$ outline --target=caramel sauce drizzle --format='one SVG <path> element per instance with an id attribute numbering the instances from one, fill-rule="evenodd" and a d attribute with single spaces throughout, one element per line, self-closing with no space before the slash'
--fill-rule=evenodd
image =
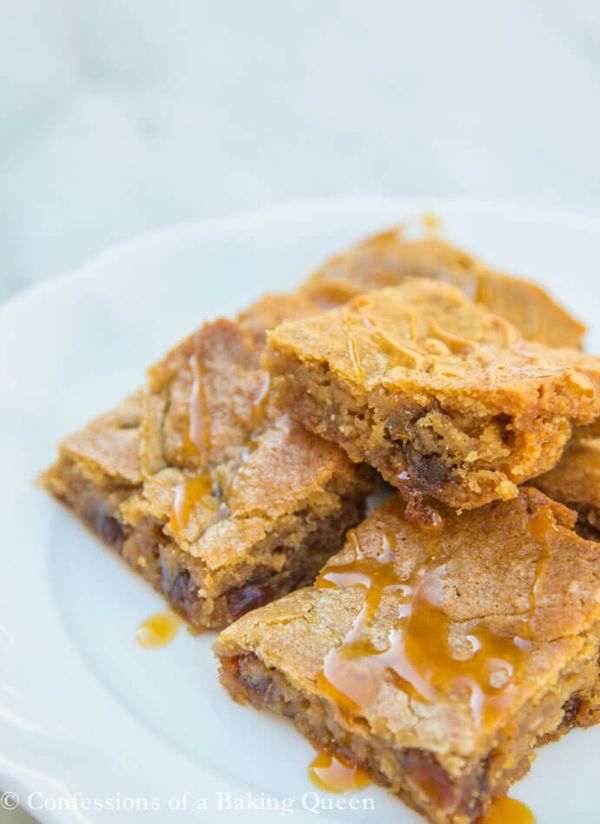
<path id="1" fill-rule="evenodd" d="M 201 360 L 198 355 L 194 354 L 189 361 L 193 377 L 192 388 L 188 404 L 189 423 L 185 446 L 187 454 L 195 454 L 200 456 L 202 466 L 206 466 L 210 444 L 210 423 L 206 405 L 206 400 L 204 388 L 204 370 Z"/>
<path id="2" fill-rule="evenodd" d="M 541 544 L 542 550 L 537 565 L 533 582 L 530 593 L 530 612 L 536 611 L 545 583 L 550 557 L 550 541 L 552 534 L 558 534 L 559 530 L 551 508 L 547 506 L 540 509 L 533 517 L 528 525 L 529 533 Z"/>
<path id="3" fill-rule="evenodd" d="M 331 793 L 353 792 L 361 790 L 371 783 L 370 775 L 360 767 L 353 764 L 342 756 L 328 751 L 320 751 L 308 767 L 308 775 L 312 782 L 320 789 Z"/>
<path id="4" fill-rule="evenodd" d="M 151 616 L 138 627 L 136 634 L 136 639 L 140 645 L 146 648 L 158 648 L 163 646 L 170 642 L 176 635 L 180 625 L 180 620 L 175 614 L 170 611 L 163 611 L 155 614 Z"/>
<path id="5" fill-rule="evenodd" d="M 202 362 L 198 354 L 190 356 L 189 363 L 193 377 L 191 390 L 188 402 L 188 429 L 184 439 L 184 453 L 188 456 L 199 456 L 200 468 L 199 473 L 186 475 L 176 487 L 170 517 L 171 530 L 181 532 L 187 527 L 192 512 L 199 503 L 211 493 L 212 483 L 207 467 L 210 447 L 210 421 L 207 408 L 204 384 L 204 370 Z"/>
<path id="6" fill-rule="evenodd" d="M 504 796 L 494 800 L 491 806 L 486 814 L 478 819 L 477 824 L 535 824 L 536 820 L 535 816 L 527 806 L 518 800 Z"/>
<path id="7" fill-rule="evenodd" d="M 174 532 L 181 533 L 188 525 L 191 515 L 195 508 L 208 498 L 214 503 L 214 499 L 210 498 L 212 490 L 212 481 L 208 467 L 210 444 L 210 419 L 207 408 L 204 386 L 204 371 L 199 355 L 193 355 L 189 361 L 193 377 L 192 387 L 188 404 L 189 420 L 184 449 L 187 454 L 200 455 L 200 470 L 195 474 L 186 475 L 175 489 L 169 524 Z M 260 383 L 256 397 L 251 401 L 252 425 L 253 430 L 259 429 L 265 416 L 270 390 L 270 373 L 261 371 Z M 252 430 L 245 445 L 248 454 L 256 447 L 257 436 L 256 432 Z M 225 503 L 220 503 L 217 509 L 219 519 L 226 518 L 230 511 Z"/>
<path id="8" fill-rule="evenodd" d="M 383 678 L 391 678 L 414 699 L 430 704 L 441 696 L 467 692 L 472 713 L 478 724 L 486 724 L 497 718 L 510 704 L 516 692 L 515 677 L 525 658 L 529 645 L 521 638 L 498 635 L 480 624 L 465 639 L 470 648 L 458 659 L 450 646 L 451 621 L 441 606 L 446 567 L 444 562 L 417 569 L 405 582 L 398 577 L 393 560 L 394 537 L 385 535 L 378 556 L 367 555 L 362 551 L 357 536 L 353 531 L 355 558 L 347 564 L 326 566 L 317 580 L 316 587 L 340 589 L 359 587 L 365 592 L 363 606 L 342 643 L 327 654 L 317 680 L 318 687 L 338 704 L 343 712 L 358 713 L 374 701 Z M 394 592 L 398 600 L 397 617 L 387 637 L 375 643 L 366 632 L 385 595 Z"/>
<path id="9" fill-rule="evenodd" d="M 170 519 L 170 526 L 174 532 L 181 532 L 187 527 L 192 511 L 203 499 L 211 494 L 212 484 L 210 476 L 207 471 L 194 476 L 187 476 L 176 486 Z"/>

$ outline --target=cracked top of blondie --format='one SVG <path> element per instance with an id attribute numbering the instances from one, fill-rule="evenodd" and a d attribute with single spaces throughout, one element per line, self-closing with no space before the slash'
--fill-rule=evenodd
<path id="1" fill-rule="evenodd" d="M 175 541 L 179 549 L 200 560 L 207 570 L 222 571 L 242 563 L 249 550 L 269 535 L 275 524 L 293 534 L 296 518 L 302 519 L 309 509 L 312 518 L 335 516 L 338 495 L 366 495 L 373 485 L 367 471 L 352 464 L 341 449 L 311 434 L 268 401 L 268 375 L 260 369 L 259 352 L 249 333 L 232 321 L 220 320 L 203 326 L 149 369 L 147 389 L 135 394 L 114 411 L 102 416 L 62 442 L 61 453 L 77 462 L 79 469 L 93 479 L 100 489 L 129 489 L 120 509 L 126 522 L 134 525 L 146 517 L 162 525 L 163 533 Z"/>
<path id="2" fill-rule="evenodd" d="M 141 470 L 145 481 L 139 495 L 128 504 L 166 523 L 163 531 L 177 541 L 178 546 L 214 570 L 242 561 L 248 546 L 255 544 L 270 533 L 273 523 L 301 516 L 304 508 L 323 515 L 335 508 L 336 495 L 354 487 L 365 492 L 370 488 L 365 471 L 353 465 L 339 448 L 308 433 L 269 401 L 269 375 L 260 369 L 259 351 L 248 332 L 232 321 L 221 320 L 205 325 L 170 352 L 149 370 L 140 435 Z"/>
<path id="3" fill-rule="evenodd" d="M 532 488 L 522 488 L 517 498 L 461 515 L 441 507 L 442 524 L 438 530 L 425 530 L 404 519 L 405 502 L 396 494 L 350 534 L 345 548 L 329 561 L 315 584 L 245 616 L 220 635 L 215 652 L 223 657 L 252 652 L 268 669 L 280 672 L 301 694 L 323 698 L 334 706 L 334 718 L 342 727 L 388 739 L 398 748 L 413 747 L 432 751 L 450 772 L 460 772 L 465 761 L 485 753 L 502 729 L 514 723 L 514 735 L 531 734 L 546 712 L 560 712 L 562 688 L 573 688 L 579 667 L 589 667 L 588 676 L 596 680 L 600 610 L 600 551 L 597 543 L 583 540 L 571 530 L 576 515 Z M 541 698 L 556 691 L 558 706 L 546 710 Z"/>

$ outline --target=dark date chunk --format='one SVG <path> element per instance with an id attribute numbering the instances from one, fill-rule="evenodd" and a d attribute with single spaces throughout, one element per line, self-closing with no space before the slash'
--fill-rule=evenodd
<path id="1" fill-rule="evenodd" d="M 116 519 L 102 504 L 92 504 L 82 513 L 84 518 L 98 537 L 105 543 L 121 552 L 125 541 L 128 536 L 128 532 L 123 524 Z"/>
<path id="2" fill-rule="evenodd" d="M 242 684 L 248 693 L 250 698 L 259 699 L 267 699 L 269 694 L 269 689 L 272 685 L 272 680 L 268 673 L 254 654 L 248 653 L 249 654 L 239 655 L 237 681 Z"/>
<path id="3" fill-rule="evenodd" d="M 562 708 L 563 710 L 563 718 L 560 725 L 560 729 L 570 729 L 578 724 L 578 716 L 583 705 L 583 701 L 581 697 L 577 695 L 572 695 L 565 703 Z"/>
<path id="4" fill-rule="evenodd" d="M 163 589 L 174 609 L 185 614 L 190 613 L 193 604 L 197 599 L 196 588 L 192 580 L 189 572 L 184 570 L 173 576 L 167 576 L 163 575 Z"/>
<path id="5" fill-rule="evenodd" d="M 230 590 L 226 597 L 228 609 L 231 615 L 232 619 L 236 619 L 250 610 L 255 609 L 268 603 L 278 596 L 287 592 L 288 587 L 284 581 L 273 578 L 261 583 L 254 584 L 239 588 Z"/>
<path id="6" fill-rule="evenodd" d="M 435 455 L 428 455 L 419 453 L 410 443 L 406 443 L 401 447 L 411 470 L 411 475 L 416 476 L 416 480 L 423 486 L 429 488 L 436 488 L 446 483 L 450 476 L 450 471 L 439 456 Z"/>

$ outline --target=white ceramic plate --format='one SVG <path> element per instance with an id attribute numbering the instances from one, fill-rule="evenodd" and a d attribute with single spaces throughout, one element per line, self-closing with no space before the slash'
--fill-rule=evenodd
<path id="1" fill-rule="evenodd" d="M 183 631 L 166 649 L 147 651 L 133 640 L 137 624 L 163 606 L 160 598 L 31 482 L 52 459 L 57 440 L 113 404 L 142 381 L 144 367 L 203 320 L 241 308 L 262 292 L 291 288 L 325 257 L 372 231 L 405 219 L 417 226 L 423 210 L 435 210 L 447 236 L 500 266 L 537 278 L 593 327 L 589 346 L 599 352 L 600 219 L 490 203 L 364 200 L 297 203 L 233 219 L 189 225 L 141 238 L 108 251 L 77 270 L 16 297 L 0 309 L 0 441 L 3 463 L 0 523 L 2 527 L 0 622 L 0 788 L 17 793 L 41 822 L 166 821 L 188 820 L 258 822 L 283 820 L 282 799 L 291 799 L 291 818 L 302 821 L 414 822 L 419 819 L 380 789 L 369 788 L 355 799 L 372 799 L 375 810 L 325 809 L 331 802 L 347 804 L 349 796 L 309 796 L 313 812 L 303 807 L 303 794 L 314 791 L 305 774 L 313 751 L 290 724 L 232 703 L 218 683 L 211 650 L 212 636 L 193 638 Z M 572 734 L 540 752 L 533 770 L 513 791 L 537 813 L 539 824 L 585 824 L 600 820 L 600 729 Z M 230 793 L 246 810 L 219 810 L 218 792 Z M 271 812 L 247 808 L 262 802 L 277 808 Z"/>

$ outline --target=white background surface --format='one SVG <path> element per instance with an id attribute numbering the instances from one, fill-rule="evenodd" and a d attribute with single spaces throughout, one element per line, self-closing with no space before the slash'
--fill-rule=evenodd
<path id="1" fill-rule="evenodd" d="M 207 0 L 0 0 L 0 297 L 76 264 L 119 238 L 184 220 L 227 214 L 296 197 L 367 194 L 482 196 L 577 208 L 600 208 L 600 4 L 595 0 Z"/>

